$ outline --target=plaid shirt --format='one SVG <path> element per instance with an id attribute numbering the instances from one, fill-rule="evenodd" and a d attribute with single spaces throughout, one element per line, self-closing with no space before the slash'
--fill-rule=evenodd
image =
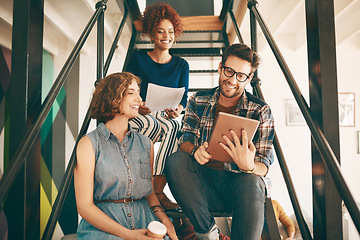
<path id="1" fill-rule="evenodd" d="M 182 121 L 182 128 L 178 134 L 179 138 L 179 145 L 185 142 L 190 142 L 196 146 L 200 146 L 205 142 L 209 142 L 210 137 L 214 122 L 216 108 L 220 92 L 219 87 L 217 87 L 209 90 L 201 91 L 190 97 Z M 253 139 L 253 142 L 256 148 L 255 161 L 260 162 L 266 165 L 268 169 L 273 162 L 273 150 L 272 145 L 274 137 L 274 120 L 269 105 L 245 90 L 235 110 L 234 115 L 245 117 L 258 120 L 260 123 Z M 239 173 L 241 171 L 236 164 L 224 163 L 225 170 Z"/>

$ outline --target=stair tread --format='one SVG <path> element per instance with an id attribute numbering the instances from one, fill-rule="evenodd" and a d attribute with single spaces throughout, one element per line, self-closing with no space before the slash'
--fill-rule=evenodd
<path id="1" fill-rule="evenodd" d="M 183 30 L 186 31 L 205 31 L 203 30 L 210 31 L 219 31 L 223 28 L 224 21 L 219 19 L 219 16 L 183 16 L 179 18 L 181 18 L 183 26 Z M 134 24 L 138 32 L 141 32 L 141 25 L 139 21 L 135 21 Z"/>
<path id="2" fill-rule="evenodd" d="M 223 40 L 181 40 L 177 41 L 178 45 L 180 43 L 223 43 Z M 149 44 L 150 42 L 151 41 L 143 40 L 139 40 L 141 41 L 136 41 L 136 44 Z"/>
<path id="3" fill-rule="evenodd" d="M 190 70 L 190 73 L 214 73 L 218 71 L 217 69 L 203 70 L 197 70 L 193 69 L 195 70 Z"/>
<path id="4" fill-rule="evenodd" d="M 222 48 L 211 48 L 205 47 L 207 48 L 171 48 L 169 53 L 178 56 L 187 57 L 185 56 L 192 57 L 200 56 L 203 57 L 221 57 L 221 54 Z M 142 48 L 137 48 L 137 51 L 148 51 L 152 49 Z"/>

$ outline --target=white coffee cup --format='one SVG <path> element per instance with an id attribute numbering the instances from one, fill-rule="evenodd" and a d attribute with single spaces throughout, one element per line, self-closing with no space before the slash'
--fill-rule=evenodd
<path id="1" fill-rule="evenodd" d="M 166 226 L 160 222 L 158 221 L 153 221 L 149 223 L 148 227 L 148 231 L 147 236 L 156 238 L 163 239 L 166 234 L 167 230 Z"/>

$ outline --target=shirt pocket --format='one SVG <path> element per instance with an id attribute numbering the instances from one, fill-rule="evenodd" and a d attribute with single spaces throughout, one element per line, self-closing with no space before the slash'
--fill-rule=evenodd
<path id="1" fill-rule="evenodd" d="M 151 179 L 152 175 L 151 167 L 149 159 L 140 158 L 140 177 L 143 179 Z"/>

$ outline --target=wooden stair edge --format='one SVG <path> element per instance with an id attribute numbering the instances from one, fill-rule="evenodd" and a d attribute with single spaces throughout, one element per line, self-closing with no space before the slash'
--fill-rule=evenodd
<path id="1" fill-rule="evenodd" d="M 224 21 L 219 19 L 219 16 L 184 16 L 180 18 L 182 19 L 183 29 L 185 31 L 221 31 L 222 27 L 223 27 Z M 141 25 L 139 21 L 138 20 L 134 22 L 135 27 L 138 32 L 141 32 Z"/>
<path id="2" fill-rule="evenodd" d="M 181 17 L 182 23 L 183 23 L 184 31 L 221 31 L 222 27 L 223 27 L 224 21 L 219 19 L 219 16 L 188 16 L 186 17 Z"/>

